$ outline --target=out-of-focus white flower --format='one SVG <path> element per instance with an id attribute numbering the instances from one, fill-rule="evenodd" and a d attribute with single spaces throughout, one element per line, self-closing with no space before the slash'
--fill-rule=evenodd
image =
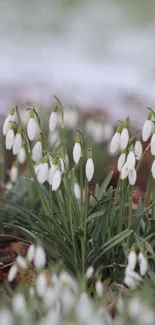
<path id="1" fill-rule="evenodd" d="M 18 268 L 16 264 L 13 264 L 9 270 L 8 277 L 8 282 L 12 282 L 16 277 L 18 272 Z"/>
<path id="2" fill-rule="evenodd" d="M 142 131 L 142 138 L 144 142 L 148 140 L 152 132 L 153 126 L 153 124 L 151 120 L 152 116 L 151 112 L 149 112 L 147 118 L 147 119 L 144 124 Z"/>
<path id="3" fill-rule="evenodd" d="M 122 169 L 125 162 L 125 158 L 126 156 L 124 152 L 122 152 L 118 160 L 118 165 L 117 163 L 118 170 L 120 173 Z"/>
<path id="4" fill-rule="evenodd" d="M 68 272 L 64 271 L 63 270 L 60 274 L 59 278 L 60 284 L 60 285 L 62 288 L 67 286 L 71 289 L 76 293 L 77 291 L 77 284 L 75 280 L 73 278 Z"/>
<path id="5" fill-rule="evenodd" d="M 3 325 L 13 325 L 14 323 L 14 319 L 12 313 L 8 310 L 4 308 L 1 310 L 0 311 L 0 324 Z"/>
<path id="6" fill-rule="evenodd" d="M 101 297 L 102 297 L 103 293 L 103 285 L 101 281 L 99 280 L 97 281 L 96 281 L 95 285 L 95 289 L 98 296 Z"/>
<path id="7" fill-rule="evenodd" d="M 13 165 L 10 170 L 10 178 L 12 183 L 16 183 L 18 178 L 18 168 L 16 164 L 13 164 Z"/>
<path id="8" fill-rule="evenodd" d="M 59 293 L 58 289 L 55 287 L 47 287 L 43 297 L 43 302 L 45 307 L 48 308 L 49 308 L 56 303 L 57 299 L 58 299 Z"/>
<path id="9" fill-rule="evenodd" d="M 32 158 L 34 162 L 39 162 L 41 160 L 42 156 L 42 144 L 40 140 L 39 139 L 33 147 L 32 150 Z"/>
<path id="10" fill-rule="evenodd" d="M 143 281 L 142 280 L 141 276 L 136 272 L 134 271 L 128 271 L 128 272 L 125 277 L 124 280 L 124 282 L 129 288 L 134 289 L 138 286 L 136 285 L 140 283 L 139 282 Z"/>
<path id="11" fill-rule="evenodd" d="M 121 179 L 124 180 L 129 174 L 129 170 L 127 162 L 123 165 L 121 172 Z"/>
<path id="12" fill-rule="evenodd" d="M 137 259 L 137 255 L 135 251 L 133 250 L 131 250 L 128 256 L 128 263 L 130 270 L 134 271 L 135 267 L 136 267 Z"/>
<path id="13" fill-rule="evenodd" d="M 27 252 L 27 259 L 30 264 L 33 260 L 35 252 L 35 245 L 33 244 L 31 244 L 28 249 Z"/>
<path id="14" fill-rule="evenodd" d="M 120 146 L 122 150 L 126 149 L 127 146 L 129 141 L 129 133 L 128 129 L 126 125 L 126 122 L 128 125 L 128 121 L 125 121 L 124 124 L 124 126 L 120 136 Z"/>
<path id="15" fill-rule="evenodd" d="M 72 109 L 64 109 L 64 124 L 66 128 L 72 129 L 72 130 L 76 128 L 78 121 L 78 112 L 76 110 Z M 60 127 L 62 123 L 62 119 L 61 115 L 59 115 L 58 120 L 58 124 Z"/>
<path id="16" fill-rule="evenodd" d="M 61 302 L 63 310 L 64 315 L 65 314 L 69 314 L 69 312 L 71 312 L 73 307 L 75 303 L 76 298 L 73 292 L 68 288 L 64 288 L 64 290 L 62 292 L 61 298 Z"/>
<path id="17" fill-rule="evenodd" d="M 45 156 L 42 160 L 39 166 L 39 169 L 37 175 L 38 180 L 40 184 L 43 184 L 44 182 L 49 180 L 49 169 L 48 162 L 48 158 Z"/>
<path id="18" fill-rule="evenodd" d="M 48 180 L 50 185 L 52 185 L 52 180 L 54 175 L 57 170 L 57 166 L 58 167 L 56 163 L 54 161 L 51 165 L 51 166 L 49 170 L 49 175 Z"/>
<path id="19" fill-rule="evenodd" d="M 17 265 L 21 267 L 23 269 L 27 269 L 28 266 L 27 263 L 26 259 L 20 255 L 18 255 L 16 259 L 16 261 Z"/>
<path id="20" fill-rule="evenodd" d="M 151 170 L 153 178 L 155 179 L 155 159 L 152 164 Z"/>
<path id="21" fill-rule="evenodd" d="M 120 145 L 120 131 L 121 133 L 120 125 L 117 129 L 115 134 L 114 134 L 110 144 L 110 153 L 113 154 L 117 151 Z"/>
<path id="22" fill-rule="evenodd" d="M 49 123 L 49 128 L 50 132 L 53 132 L 55 129 L 57 124 L 58 116 L 57 109 L 57 105 L 54 106 L 56 107 L 54 107 L 52 112 L 50 116 Z"/>
<path id="23" fill-rule="evenodd" d="M 78 324 L 92 324 L 92 321 L 94 317 L 94 311 L 93 313 L 92 303 L 89 298 L 85 291 L 82 293 L 81 294 L 79 300 L 76 306 L 76 311 L 75 309 L 76 316 L 78 320 Z"/>
<path id="24" fill-rule="evenodd" d="M 21 131 L 21 127 L 19 127 L 19 128 L 16 135 L 14 139 L 13 148 L 13 154 L 16 155 L 19 153 L 22 146 L 22 140 Z"/>
<path id="25" fill-rule="evenodd" d="M 6 183 L 8 184 L 5 185 L 6 190 L 8 190 L 8 191 L 12 189 L 13 187 L 12 181 L 11 183 L 10 181 Z"/>
<path id="26" fill-rule="evenodd" d="M 31 141 L 33 141 L 35 139 L 37 131 L 37 123 L 34 116 L 34 112 L 32 109 L 30 112 L 30 116 L 27 127 L 27 133 L 30 140 Z"/>
<path id="27" fill-rule="evenodd" d="M 86 173 L 86 176 L 89 183 L 93 177 L 94 173 L 94 163 L 92 157 L 92 149 L 89 148 L 87 154 L 87 160 L 85 169 Z"/>
<path id="28" fill-rule="evenodd" d="M 46 255 L 44 250 L 42 246 L 38 245 L 36 248 L 34 256 L 34 265 L 36 268 L 37 269 L 41 269 L 45 267 L 46 263 Z"/>
<path id="29" fill-rule="evenodd" d="M 74 193 L 77 200 L 80 200 L 81 196 L 81 189 L 78 183 L 76 182 L 74 185 Z"/>
<path id="30" fill-rule="evenodd" d="M 131 149 L 127 157 L 127 162 L 129 170 L 132 170 L 135 166 L 136 161 L 135 156 L 135 155 L 132 149 Z"/>
<path id="31" fill-rule="evenodd" d="M 132 318 L 136 318 L 136 319 L 140 317 L 141 317 L 141 316 L 143 312 L 143 307 L 144 307 L 142 303 L 138 297 L 131 297 L 133 298 L 129 300 L 128 307 L 128 312 L 130 317 Z"/>
<path id="32" fill-rule="evenodd" d="M 43 297 L 46 291 L 47 287 L 47 281 L 46 274 L 43 272 L 39 274 L 36 279 L 36 290 L 39 297 Z"/>
<path id="33" fill-rule="evenodd" d="M 21 164 L 23 164 L 26 160 L 26 153 L 24 147 L 21 147 L 19 152 L 17 156 L 17 161 Z"/>
<path id="34" fill-rule="evenodd" d="M 3 135 L 6 136 L 10 128 L 10 122 L 14 122 L 15 120 L 15 108 L 13 107 L 10 112 L 10 113 L 6 118 L 3 124 Z"/>
<path id="35" fill-rule="evenodd" d="M 137 176 L 136 169 L 134 168 L 131 170 L 129 170 L 129 174 L 128 177 L 130 185 L 134 185 L 136 182 Z"/>
<path id="36" fill-rule="evenodd" d="M 94 272 L 94 268 L 95 267 L 92 266 L 88 267 L 88 268 L 85 274 L 86 278 L 89 279 L 91 278 Z"/>
<path id="37" fill-rule="evenodd" d="M 52 133 L 50 132 L 49 131 L 48 140 L 51 147 L 56 144 L 60 142 L 61 138 L 60 140 L 60 135 L 57 129 L 55 129 Z"/>
<path id="38" fill-rule="evenodd" d="M 26 305 L 26 301 L 24 295 L 21 293 L 17 293 L 13 296 L 12 301 L 12 305 L 13 311 L 16 315 L 20 316 L 24 316 L 26 314 L 27 310 Z"/>
<path id="39" fill-rule="evenodd" d="M 140 140 L 137 140 L 135 144 L 134 151 L 136 160 L 138 160 L 139 161 L 142 155 L 143 149 L 142 150 L 142 145 Z"/>
<path id="40" fill-rule="evenodd" d="M 155 155 L 155 132 L 152 136 L 151 141 L 151 148 L 150 146 L 151 153 L 154 157 Z"/>
<path id="41" fill-rule="evenodd" d="M 5 141 L 5 145 L 6 149 L 10 150 L 13 146 L 15 136 L 14 133 L 14 127 L 13 123 L 11 123 L 10 128 L 6 135 Z"/>
<path id="42" fill-rule="evenodd" d="M 142 252 L 140 252 L 138 256 L 139 264 L 140 268 L 140 272 L 141 276 L 145 276 L 146 273 L 148 269 L 148 263 L 147 256 L 146 258 Z"/>
<path id="43" fill-rule="evenodd" d="M 60 169 L 57 169 L 53 176 L 52 181 L 52 191 L 56 191 L 59 187 L 61 182 L 61 174 Z"/>

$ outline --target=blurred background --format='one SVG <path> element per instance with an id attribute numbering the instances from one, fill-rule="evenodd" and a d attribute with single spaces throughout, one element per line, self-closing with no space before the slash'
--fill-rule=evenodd
<path id="1" fill-rule="evenodd" d="M 0 111 L 1 115 L 7 112 L 13 104 L 23 104 L 27 102 L 39 103 L 50 108 L 54 93 L 63 103 L 74 105 L 84 110 L 102 109 L 114 121 L 129 114 L 134 125 L 142 124 L 146 114 L 146 105 L 154 108 L 155 94 L 155 0 L 135 0 L 53 0 L 0 0 Z"/>

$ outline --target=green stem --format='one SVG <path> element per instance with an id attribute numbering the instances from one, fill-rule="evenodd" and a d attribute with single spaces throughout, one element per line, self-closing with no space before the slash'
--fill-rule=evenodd
<path id="1" fill-rule="evenodd" d="M 88 195 L 88 182 L 86 178 L 85 183 L 85 202 L 83 216 L 83 229 L 82 246 L 82 270 L 83 274 L 85 273 L 85 269 L 86 253 L 86 247 L 87 249 L 86 244 L 87 244 L 86 241 L 87 225 L 88 208 L 88 202 L 89 204 Z"/>
<path id="2" fill-rule="evenodd" d="M 131 227 L 132 221 L 132 203 L 133 199 L 132 201 L 133 196 L 134 186 L 131 186 L 131 190 L 130 195 L 131 195 L 129 205 L 129 210 L 128 225 L 128 229 L 132 228 Z"/>

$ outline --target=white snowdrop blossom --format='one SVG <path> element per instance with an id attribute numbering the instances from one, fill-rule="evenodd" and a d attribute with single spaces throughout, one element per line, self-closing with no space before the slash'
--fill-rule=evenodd
<path id="1" fill-rule="evenodd" d="M 58 167 L 56 163 L 53 162 L 51 165 L 50 170 L 49 168 L 49 173 L 48 180 L 50 185 L 52 185 L 52 180 L 54 175 L 57 170 L 57 166 Z"/>
<path id="2" fill-rule="evenodd" d="M 31 244 L 28 249 L 27 252 L 27 259 L 30 264 L 33 260 L 35 252 L 35 245 L 33 244 Z"/>
<path id="3" fill-rule="evenodd" d="M 32 157 L 33 161 L 37 163 L 41 160 L 42 156 L 42 145 L 41 141 L 38 140 L 34 146 L 33 145 L 32 152 Z"/>
<path id="4" fill-rule="evenodd" d="M 89 183 L 92 179 L 94 174 L 94 163 L 92 157 L 92 149 L 89 148 L 87 154 L 87 160 L 85 168 L 86 174 L 87 179 Z"/>
<path id="5" fill-rule="evenodd" d="M 16 264 L 13 264 L 9 270 L 8 277 L 8 282 L 12 282 L 16 277 L 18 272 L 18 268 Z"/>
<path id="6" fill-rule="evenodd" d="M 126 269 L 125 275 L 124 282 L 129 288 L 134 289 L 136 288 L 138 283 L 142 281 L 142 279 L 140 275 L 136 272 L 130 269 L 130 268 L 129 264 Z"/>
<path id="7" fill-rule="evenodd" d="M 37 276 L 35 286 L 36 284 L 36 290 L 39 297 L 43 297 L 46 291 L 47 285 L 47 281 L 46 274 L 43 272 L 42 272 Z"/>
<path id="8" fill-rule="evenodd" d="M 46 255 L 44 250 L 42 246 L 38 245 L 35 250 L 34 259 L 34 265 L 36 268 L 37 269 L 41 269 L 45 267 L 46 263 Z"/>
<path id="9" fill-rule="evenodd" d="M 13 148 L 13 154 L 16 155 L 19 153 L 22 146 L 22 137 L 20 132 L 21 132 L 19 129 L 19 133 L 18 131 L 14 139 Z"/>
<path id="10" fill-rule="evenodd" d="M 56 105 L 53 109 L 53 110 L 50 116 L 49 123 L 49 128 L 50 132 L 53 132 L 55 129 L 57 124 L 58 118 L 57 107 Z"/>
<path id="11" fill-rule="evenodd" d="M 39 169 L 37 174 L 38 182 L 41 184 L 45 183 L 45 181 L 48 181 L 49 177 L 49 170 L 48 161 L 47 157 L 44 157 L 41 162 L 39 166 Z"/>
<path id="12" fill-rule="evenodd" d="M 78 164 L 79 161 L 81 156 L 81 147 L 80 143 L 75 143 L 73 150 L 73 158 L 75 163 Z"/>
<path id="13" fill-rule="evenodd" d="M 24 148 L 23 145 L 20 149 L 20 150 L 17 156 L 17 161 L 21 164 L 23 164 L 26 160 L 26 153 Z"/>
<path id="14" fill-rule="evenodd" d="M 155 132 L 152 136 L 151 141 L 151 148 L 150 146 L 151 153 L 154 157 L 155 155 Z"/>
<path id="15" fill-rule="evenodd" d="M 136 182 L 137 176 L 136 169 L 134 168 L 130 170 L 129 171 L 128 178 L 130 185 L 134 185 Z"/>
<path id="16" fill-rule="evenodd" d="M 33 110 L 30 111 L 30 116 L 27 127 L 27 132 L 29 140 L 32 141 L 35 139 L 37 131 L 37 123 L 35 119 Z"/>
<path id="17" fill-rule="evenodd" d="M 129 170 L 132 170 L 135 166 L 136 161 L 134 152 L 131 150 L 128 155 L 127 158 L 127 162 Z"/>
<path id="18" fill-rule="evenodd" d="M 115 134 L 114 134 L 110 144 L 110 148 L 108 149 L 110 149 L 110 153 L 113 154 L 117 151 L 120 145 L 120 125 L 117 129 Z"/>
<path id="19" fill-rule="evenodd" d="M 146 273 L 148 269 L 148 263 L 147 256 L 146 258 L 142 252 L 140 252 L 138 256 L 140 271 L 141 276 L 145 276 Z"/>
<path id="20" fill-rule="evenodd" d="M 10 128 L 10 122 L 14 122 L 15 120 L 15 108 L 12 108 L 9 115 L 7 116 L 3 124 L 3 129 L 2 131 L 4 136 L 6 136 Z"/>
<path id="21" fill-rule="evenodd" d="M 127 146 L 129 141 L 129 132 L 127 128 L 123 128 L 123 129 L 120 136 L 120 146 L 122 150 L 126 149 Z"/>
<path id="22" fill-rule="evenodd" d="M 153 124 L 151 120 L 152 116 L 152 114 L 150 113 L 148 113 L 147 119 L 144 124 L 142 131 L 142 138 L 144 142 L 148 140 L 152 132 Z"/>
<path id="23" fill-rule="evenodd" d="M 136 160 L 138 160 L 138 162 L 141 158 L 143 150 L 141 141 L 139 140 L 137 140 L 135 144 L 134 151 Z"/>
<path id="24" fill-rule="evenodd" d="M 77 284 L 75 279 L 74 281 L 74 279 L 68 272 L 64 271 L 63 270 L 60 274 L 59 279 L 61 288 L 63 288 L 67 286 L 74 292 L 77 293 Z"/>
<path id="25" fill-rule="evenodd" d="M 13 165 L 10 170 L 10 178 L 12 183 L 16 183 L 18 178 L 18 169 L 17 165 Z"/>
<path id="26" fill-rule="evenodd" d="M 89 279 L 91 278 L 94 272 L 94 268 L 95 267 L 92 266 L 88 267 L 88 268 L 85 274 L 86 278 Z"/>
<path id="27" fill-rule="evenodd" d="M 137 263 L 137 255 L 135 251 L 133 250 L 131 250 L 128 256 L 128 263 L 130 270 L 134 271 L 135 268 Z"/>
<path id="28" fill-rule="evenodd" d="M 103 285 L 101 281 L 99 280 L 97 281 L 96 281 L 95 285 L 95 289 L 98 296 L 101 297 L 102 297 L 103 293 Z"/>
<path id="29" fill-rule="evenodd" d="M 61 173 L 60 169 L 57 169 L 53 176 L 52 181 L 52 191 L 56 191 L 59 187 L 61 182 Z"/>
<path id="30" fill-rule="evenodd" d="M 5 142 L 5 146 L 7 150 L 11 150 L 11 149 L 13 146 L 15 135 L 14 136 L 13 123 L 10 127 L 10 128 L 6 135 Z"/>
<path id="31" fill-rule="evenodd" d="M 117 167 L 118 167 L 118 171 L 121 172 L 122 169 L 125 162 L 125 158 L 126 156 L 124 152 L 122 152 L 118 160 Z"/>
<path id="32" fill-rule="evenodd" d="M 12 301 L 12 307 L 13 311 L 16 315 L 21 316 L 25 315 L 27 311 L 26 305 L 26 301 L 24 295 L 21 293 L 17 293 L 13 296 Z"/>
<path id="33" fill-rule="evenodd" d="M 80 185 L 76 182 L 74 185 L 74 193 L 77 200 L 80 200 L 81 196 L 81 190 Z"/>
<path id="34" fill-rule="evenodd" d="M 121 172 L 121 179 L 124 180 L 129 174 L 129 168 L 127 162 L 123 165 Z"/>
<path id="35" fill-rule="evenodd" d="M 59 159 L 60 165 L 61 175 L 63 175 L 65 170 L 65 167 L 64 162 L 62 158 Z"/>
<path id="36" fill-rule="evenodd" d="M 28 266 L 27 263 L 26 259 L 20 255 L 18 257 L 17 255 L 16 261 L 17 265 L 23 269 L 27 269 Z"/>
<path id="37" fill-rule="evenodd" d="M 152 164 L 151 170 L 153 178 L 155 179 L 155 159 Z"/>

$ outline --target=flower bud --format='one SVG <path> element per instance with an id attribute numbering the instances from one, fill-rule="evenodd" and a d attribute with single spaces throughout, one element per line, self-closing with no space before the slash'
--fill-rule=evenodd
<path id="1" fill-rule="evenodd" d="M 119 126 L 116 131 L 116 132 L 113 137 L 110 144 L 110 153 L 113 154 L 117 151 L 120 145 L 120 135 L 121 129 L 120 131 L 120 126 Z"/>
<path id="2" fill-rule="evenodd" d="M 133 147 L 132 145 L 129 153 L 127 157 L 127 162 L 129 170 L 132 170 L 135 166 L 136 161 L 135 156 L 133 151 Z"/>
<path id="3" fill-rule="evenodd" d="M 73 150 L 73 158 L 75 163 L 78 164 L 79 161 L 81 156 L 81 150 L 80 139 L 78 133 L 77 133 L 75 141 L 75 144 Z"/>
<path id="4" fill-rule="evenodd" d="M 27 259 L 30 264 L 33 260 L 35 252 L 35 245 L 33 244 L 31 244 L 28 249 L 27 252 Z"/>
<path id="5" fill-rule="evenodd" d="M 95 289 L 98 296 L 101 297 L 102 297 L 103 293 L 103 285 L 101 281 L 99 280 L 97 281 L 96 281 L 95 285 Z"/>
<path id="6" fill-rule="evenodd" d="M 10 122 L 14 122 L 15 120 L 15 108 L 13 107 L 10 112 L 10 113 L 5 120 L 3 126 L 3 135 L 6 136 L 10 128 Z"/>
<path id="7" fill-rule="evenodd" d="M 26 153 L 24 147 L 21 147 L 19 152 L 17 156 L 17 161 L 21 164 L 23 164 L 26 160 Z"/>
<path id="8" fill-rule="evenodd" d="M 135 146 L 134 151 L 136 160 L 138 160 L 139 161 L 142 155 L 143 149 L 142 150 L 142 145 L 140 140 L 137 140 L 135 144 Z"/>
<path id="9" fill-rule="evenodd" d="M 34 256 L 34 265 L 36 268 L 37 269 L 41 269 L 45 267 L 46 263 L 46 257 L 45 252 L 42 246 L 38 245 L 36 248 Z"/>
<path id="10" fill-rule="evenodd" d="M 151 149 L 150 147 L 151 153 L 154 157 L 155 155 L 155 133 L 154 133 L 151 139 Z"/>
<path id="11" fill-rule="evenodd" d="M 128 121 L 127 119 L 124 123 L 124 126 L 120 136 L 120 146 L 122 150 L 126 149 L 127 146 L 129 141 L 129 136 L 128 125 Z"/>
<path id="12" fill-rule="evenodd" d="M 39 166 L 38 174 L 37 175 L 38 181 L 41 185 L 42 184 L 46 181 L 48 181 L 49 171 L 48 161 L 47 157 L 44 157 L 42 160 L 42 161 Z"/>
<path id="13" fill-rule="evenodd" d="M 152 164 L 151 170 L 153 178 L 155 179 L 155 159 Z"/>
<path id="14" fill-rule="evenodd" d="M 137 176 L 136 169 L 134 168 L 130 170 L 128 176 L 128 178 L 130 185 L 134 185 L 136 182 Z"/>
<path id="15" fill-rule="evenodd" d="M 128 256 L 128 263 L 130 270 L 134 271 L 135 268 L 137 263 L 137 255 L 135 251 L 133 250 L 131 250 Z"/>
<path id="16" fill-rule="evenodd" d="M 146 273 L 148 269 L 148 263 L 147 256 L 146 258 L 142 252 L 140 252 L 138 256 L 139 264 L 140 268 L 140 272 L 141 276 L 145 276 Z"/>
<path id="17" fill-rule="evenodd" d="M 59 169 L 57 169 L 53 176 L 52 181 L 52 191 L 56 191 L 59 187 L 61 182 L 61 173 Z"/>
<path id="18" fill-rule="evenodd" d="M 125 158 L 126 156 L 124 152 L 123 151 L 118 160 L 117 168 L 118 166 L 118 170 L 120 173 L 122 169 L 125 162 Z"/>
<path id="19" fill-rule="evenodd" d="M 5 142 L 6 149 L 10 150 L 12 148 L 14 141 L 15 136 L 14 133 L 14 129 L 13 131 L 14 126 L 13 123 L 11 123 L 10 128 L 6 135 Z"/>
<path id="20" fill-rule="evenodd" d="M 92 159 L 92 149 L 88 149 L 87 157 L 88 157 L 86 164 L 85 171 L 86 169 L 86 176 L 89 183 L 93 177 L 94 173 L 94 163 Z"/>
<path id="21" fill-rule="evenodd" d="M 30 140 L 31 141 L 33 141 L 35 138 L 37 131 L 37 125 L 36 121 L 34 117 L 34 112 L 32 109 L 30 112 L 30 116 L 27 127 L 27 131 L 28 137 Z"/>
<path id="22" fill-rule="evenodd" d="M 151 112 L 149 112 L 147 118 L 147 119 L 144 124 L 142 131 L 142 138 L 144 142 L 148 140 L 152 132 L 152 129 L 153 125 L 151 120 L 152 116 Z"/>
<path id="23" fill-rule="evenodd" d="M 42 156 L 42 144 L 40 140 L 39 139 L 33 147 L 32 152 L 32 158 L 34 162 L 39 162 L 41 160 Z"/>
<path id="24" fill-rule="evenodd" d="M 124 180 L 129 174 L 129 168 L 127 162 L 123 165 L 121 172 L 121 179 Z"/>
<path id="25" fill-rule="evenodd" d="M 58 117 L 57 108 L 57 104 L 53 109 L 53 110 L 50 116 L 49 123 L 49 128 L 50 132 L 53 132 L 55 130 L 57 123 Z"/>
<path id="26" fill-rule="evenodd" d="M 12 282 L 16 277 L 18 272 L 18 268 L 16 264 L 13 264 L 9 270 L 8 277 L 8 282 Z"/>
<path id="27" fill-rule="evenodd" d="M 16 135 L 14 139 L 13 148 L 13 154 L 16 155 L 18 154 L 22 146 L 22 142 L 21 131 L 21 127 L 19 127 Z"/>
<path id="28" fill-rule="evenodd" d="M 88 268 L 85 274 L 86 278 L 89 279 L 91 278 L 94 272 L 94 268 L 95 267 L 92 266 L 88 267 Z"/>
<path id="29" fill-rule="evenodd" d="M 74 186 L 74 193 L 77 200 L 80 200 L 81 196 L 81 189 L 78 183 L 75 183 Z"/>
<path id="30" fill-rule="evenodd" d="M 36 290 L 39 297 L 43 297 L 45 295 L 47 287 L 47 281 L 46 274 L 42 272 L 42 273 L 39 274 L 36 279 Z"/>
<path id="31" fill-rule="evenodd" d="M 17 255 L 16 261 L 17 265 L 23 269 L 27 269 L 28 265 L 27 266 L 27 262 L 25 258 L 19 255 L 18 257 Z"/>

